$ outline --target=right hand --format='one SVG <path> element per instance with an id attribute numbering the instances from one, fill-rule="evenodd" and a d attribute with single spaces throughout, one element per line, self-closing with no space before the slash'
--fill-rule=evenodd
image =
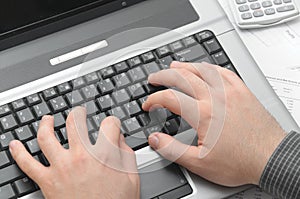
<path id="1" fill-rule="evenodd" d="M 215 183 L 227 186 L 237 186 L 247 184 L 259 184 L 260 177 L 270 157 L 276 148 L 286 135 L 286 134 L 276 121 L 264 108 L 237 75 L 230 71 L 221 67 L 205 63 L 199 64 L 193 64 L 173 62 L 170 70 L 164 70 L 149 76 L 148 82 L 154 85 L 160 85 L 177 88 L 177 90 L 169 89 L 152 94 L 143 105 L 143 109 L 148 111 L 153 107 L 161 106 L 166 108 L 174 113 L 182 116 L 198 133 L 198 146 L 190 146 L 182 144 L 169 135 L 159 133 L 155 133 L 149 136 L 149 145 L 167 159 L 174 161 L 206 179 Z"/>

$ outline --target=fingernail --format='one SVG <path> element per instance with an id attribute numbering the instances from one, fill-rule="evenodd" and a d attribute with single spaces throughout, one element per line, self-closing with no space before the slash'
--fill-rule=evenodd
<path id="1" fill-rule="evenodd" d="M 17 145 L 17 142 L 14 140 L 9 143 L 9 148 L 10 152 L 13 152 L 15 149 Z"/>
<path id="2" fill-rule="evenodd" d="M 150 146 L 156 149 L 158 148 L 159 143 L 159 139 L 155 134 L 154 136 L 153 134 L 149 136 L 149 142 Z"/>
<path id="3" fill-rule="evenodd" d="M 42 119 L 42 120 L 46 121 L 44 120 L 48 120 L 52 119 L 52 116 L 48 115 L 44 115 Z"/>

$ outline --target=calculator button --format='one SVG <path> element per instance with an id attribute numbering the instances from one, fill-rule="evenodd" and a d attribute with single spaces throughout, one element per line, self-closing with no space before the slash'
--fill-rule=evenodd
<path id="1" fill-rule="evenodd" d="M 280 7 L 277 8 L 277 12 L 285 12 L 295 10 L 295 6 L 293 5 L 288 5 Z"/>
<path id="2" fill-rule="evenodd" d="M 241 15 L 242 19 L 247 20 L 247 19 L 251 19 L 252 18 L 252 14 L 250 13 L 245 13 Z"/>
<path id="3" fill-rule="evenodd" d="M 279 5 L 282 4 L 282 0 L 275 0 L 273 1 L 275 5 Z"/>
<path id="4" fill-rule="evenodd" d="M 264 12 L 262 10 L 258 10 L 253 12 L 254 17 L 260 17 L 264 16 Z"/>
<path id="5" fill-rule="evenodd" d="M 236 3 L 239 4 L 243 4 L 247 2 L 246 0 L 236 0 Z"/>
<path id="6" fill-rule="evenodd" d="M 269 8 L 265 10 L 265 14 L 267 15 L 271 15 L 275 14 L 275 9 L 273 8 Z"/>
<path id="7" fill-rule="evenodd" d="M 254 10 L 260 9 L 261 7 L 260 3 L 254 3 L 250 5 L 251 9 Z"/>
<path id="8" fill-rule="evenodd" d="M 248 5 L 244 5 L 239 7 L 239 11 L 242 12 L 249 11 L 249 6 Z"/>
<path id="9" fill-rule="evenodd" d="M 272 6 L 272 2 L 270 1 L 265 1 L 261 3 L 263 4 L 262 5 L 264 8 Z"/>

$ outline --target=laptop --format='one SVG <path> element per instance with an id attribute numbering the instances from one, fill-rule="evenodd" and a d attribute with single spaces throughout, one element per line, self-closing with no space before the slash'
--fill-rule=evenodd
<path id="1" fill-rule="evenodd" d="M 32 155 L 47 166 L 47 162 L 37 144 L 36 135 L 41 117 L 47 113 L 55 116 L 55 131 L 58 139 L 64 147 L 68 147 L 65 125 L 65 120 L 72 107 L 80 105 L 87 107 L 89 132 L 91 142 L 95 142 L 96 133 L 100 123 L 106 116 L 113 115 L 120 118 L 122 122 L 122 131 L 128 145 L 136 152 L 138 169 L 141 176 L 141 198 L 224 198 L 250 187 L 227 188 L 213 184 L 162 158 L 147 145 L 147 136 L 155 131 L 162 131 L 176 137 L 180 141 L 193 145 L 196 138 L 196 132 L 179 116 L 175 115 L 164 109 L 159 109 L 152 114 L 143 112 L 140 106 L 148 95 L 164 88 L 148 85 L 147 78 L 149 74 L 168 68 L 173 60 L 188 62 L 200 62 L 204 61 L 220 65 L 237 73 L 263 104 L 280 123 L 286 131 L 297 130 L 298 126 L 273 91 L 256 64 L 239 38 L 216 0 L 89 0 L 65 1 L 51 0 L 38 1 L 30 0 L 24 1 L 2 0 L 0 4 L 0 154 L 0 198 L 43 198 L 36 184 L 25 176 L 14 163 L 8 151 L 8 143 L 13 139 L 20 139 Z"/>

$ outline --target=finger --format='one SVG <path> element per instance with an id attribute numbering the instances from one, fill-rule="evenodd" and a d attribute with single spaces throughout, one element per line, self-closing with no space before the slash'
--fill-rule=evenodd
<path id="1" fill-rule="evenodd" d="M 168 87 L 175 87 L 179 89 L 183 92 L 192 97 L 199 99 L 207 98 L 209 94 L 208 91 L 208 85 L 198 76 L 192 72 L 188 70 L 183 68 L 178 68 L 180 69 L 174 68 L 176 69 L 163 70 L 157 73 L 151 74 L 148 79 L 149 83 L 153 84 L 154 85 L 162 85 Z"/>
<path id="2" fill-rule="evenodd" d="M 54 118 L 51 116 L 47 116 L 47 115 L 42 118 L 42 119 L 40 123 L 37 135 L 37 139 L 40 147 L 50 164 L 55 162 L 58 156 L 57 154 L 61 154 L 64 149 L 61 145 L 57 139 L 54 134 Z"/>
<path id="3" fill-rule="evenodd" d="M 174 138 L 166 134 L 160 133 L 154 133 L 149 136 L 149 145 L 165 158 L 173 162 L 175 162 L 187 168 L 192 167 L 193 161 L 195 159 L 197 159 L 200 151 L 200 149 L 194 146 L 192 146 L 186 145 L 178 141 Z"/>
<path id="4" fill-rule="evenodd" d="M 122 134 L 120 137 L 120 147 L 122 159 L 123 165 L 126 172 L 131 173 L 137 173 L 136 157 L 134 152 L 125 142 L 124 136 Z"/>
<path id="5" fill-rule="evenodd" d="M 120 120 L 115 117 L 108 117 L 102 121 L 101 126 L 99 131 L 99 135 L 97 140 L 96 145 L 100 145 L 100 146 L 105 143 L 108 143 L 113 145 L 119 147 L 120 139 L 120 127 L 121 125 Z"/>
<path id="6" fill-rule="evenodd" d="M 165 108 L 178 115 L 181 115 L 193 128 L 198 129 L 198 125 L 200 120 L 201 111 L 201 107 L 199 106 L 199 102 L 193 98 L 182 93 L 174 90 L 168 89 L 169 90 L 160 91 L 153 94 L 148 97 L 146 101 L 143 105 L 143 110 L 148 111 L 157 106 Z"/>
<path id="7" fill-rule="evenodd" d="M 201 63 L 186 63 L 176 62 L 172 62 L 171 66 L 170 67 L 176 69 L 174 68 L 180 69 L 178 68 L 183 68 L 187 70 L 188 70 L 204 80 L 207 84 L 213 87 L 219 86 L 221 81 L 222 83 L 222 76 L 220 73 L 220 71 L 221 67 L 219 66 L 210 64 L 205 62 Z"/>
<path id="8" fill-rule="evenodd" d="M 12 156 L 20 168 L 22 170 L 33 180 L 40 185 L 44 180 L 42 179 L 47 179 L 48 173 L 48 169 L 30 155 L 21 142 L 14 140 L 16 141 L 12 141 L 9 145 L 10 152 Z"/>
<path id="9" fill-rule="evenodd" d="M 68 137 L 70 148 L 71 150 L 76 149 L 81 150 L 91 146 L 90 140 L 89 140 L 87 127 L 86 120 L 86 112 L 85 108 L 81 107 L 76 107 L 76 108 L 72 110 L 68 117 L 66 122 L 66 126 Z"/>

